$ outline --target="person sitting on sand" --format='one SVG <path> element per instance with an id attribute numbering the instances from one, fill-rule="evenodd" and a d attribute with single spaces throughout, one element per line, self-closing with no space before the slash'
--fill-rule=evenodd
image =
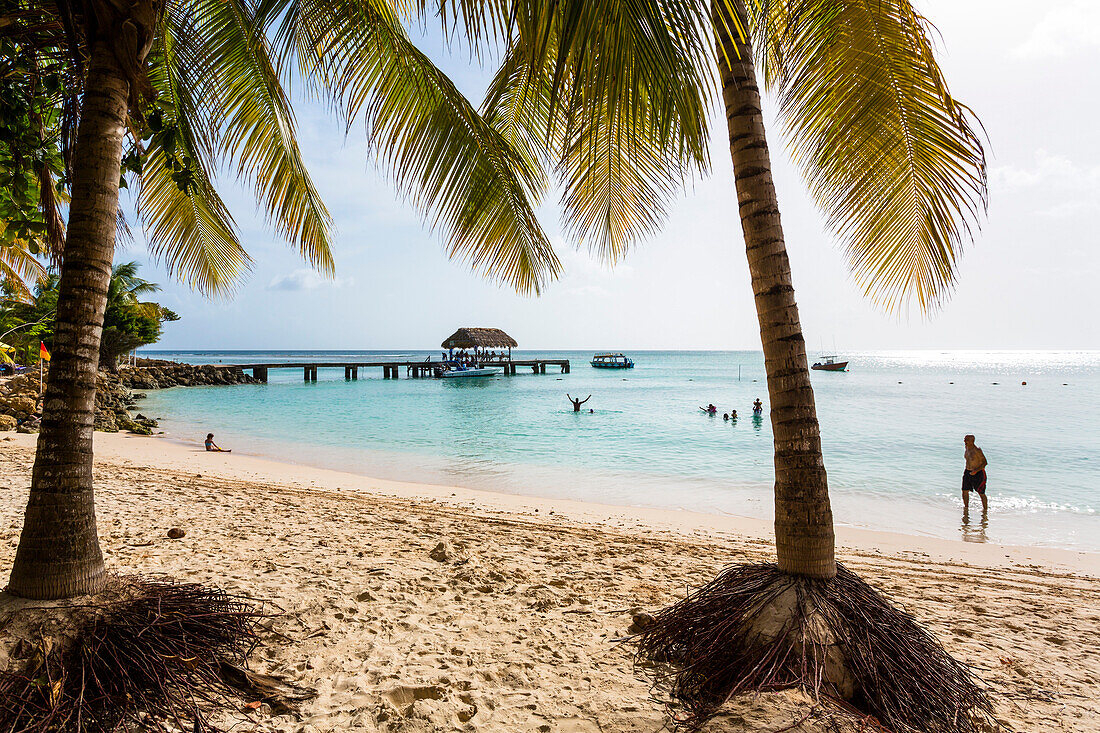
<path id="1" fill-rule="evenodd" d="M 753 413 L 761 413 L 763 409 L 762 401 L 758 398 L 753 402 Z"/>
<path id="2" fill-rule="evenodd" d="M 209 433 L 206 438 L 205 443 L 205 449 L 209 452 L 232 452 L 231 449 L 227 450 L 217 446 L 213 439 L 214 437 L 213 433 Z"/>
<path id="3" fill-rule="evenodd" d="M 574 408 L 574 412 L 580 412 L 580 407 L 585 403 L 591 398 L 591 394 L 583 400 L 572 398 L 567 392 L 567 397 L 572 403 Z M 589 411 L 592 412 L 592 410 Z"/>
<path id="4" fill-rule="evenodd" d="M 988 512 L 988 501 L 986 495 L 986 476 L 985 469 L 987 465 L 987 461 L 983 451 L 975 445 L 975 436 L 969 434 L 964 437 L 964 452 L 965 466 L 962 483 L 962 494 L 964 505 L 964 514 L 968 513 L 970 491 L 977 491 L 981 499 L 983 510 L 983 515 Z"/>

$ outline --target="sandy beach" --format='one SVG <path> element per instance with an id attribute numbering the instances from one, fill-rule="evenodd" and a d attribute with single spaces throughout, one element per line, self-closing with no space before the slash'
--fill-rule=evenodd
<path id="1" fill-rule="evenodd" d="M 659 609 L 731 562 L 771 559 L 770 525 L 741 518 L 550 500 L 380 480 L 237 454 L 213 454 L 167 439 L 95 433 L 97 506 L 101 540 L 110 568 L 206 583 L 265 602 L 280 614 L 252 666 L 318 689 L 319 695 L 293 716 L 271 717 L 265 705 L 235 730 L 534 731 L 657 731 L 664 712 L 632 669 L 629 647 L 620 644 L 634 612 Z M 837 532 L 841 560 L 918 617 L 956 657 L 973 666 L 993 692 L 1001 719 L 1017 731 L 1096 731 L 1100 723 L 1100 554 L 958 542 L 842 528 Z M 714 728 L 728 731 L 828 730 L 825 714 L 794 694 L 740 700 Z M 10 568 L 25 503 L 36 436 L 7 434 L 0 442 L 2 567 Z M 187 531 L 181 540 L 166 538 L 172 526 Z"/>

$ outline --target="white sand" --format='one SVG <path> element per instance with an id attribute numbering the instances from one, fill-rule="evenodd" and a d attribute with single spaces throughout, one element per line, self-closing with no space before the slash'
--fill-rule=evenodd
<path id="1" fill-rule="evenodd" d="M 256 730 L 316 730 L 657 731 L 663 713 L 631 670 L 629 650 L 614 642 L 630 624 L 630 609 L 656 610 L 714 575 L 725 563 L 770 559 L 770 523 L 741 518 L 541 499 L 380 480 L 236 454 L 214 454 L 166 439 L 96 433 L 97 502 L 101 540 L 111 568 L 203 582 L 278 604 L 285 612 L 274 627 L 295 642 L 272 638 L 256 653 L 255 666 L 320 690 L 297 718 L 256 716 Z M 920 618 L 958 658 L 975 666 L 995 692 L 999 714 L 1018 731 L 1095 731 L 1100 729 L 1100 554 L 956 542 L 850 529 L 838 530 L 841 560 Z M 0 444 L 2 566 L 10 567 L 26 498 L 35 436 L 6 434 Z M 808 704 L 790 695 L 744 701 L 722 730 L 778 730 L 803 716 Z M 452 543 L 461 562 L 437 562 L 428 555 L 440 540 Z M 813 716 L 793 731 L 822 730 Z M 188 531 L 181 541 L 164 537 L 176 525 Z"/>

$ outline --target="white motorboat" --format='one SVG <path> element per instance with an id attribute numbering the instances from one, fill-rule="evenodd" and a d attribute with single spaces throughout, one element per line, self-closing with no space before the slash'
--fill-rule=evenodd
<path id="1" fill-rule="evenodd" d="M 439 372 L 437 376 L 441 378 L 455 378 L 478 377 L 483 377 L 495 375 L 501 372 L 500 368 L 453 366 L 448 364 L 447 368 Z"/>
<path id="2" fill-rule="evenodd" d="M 838 361 L 837 355 L 828 355 L 822 357 L 822 361 L 816 362 L 810 368 L 814 370 L 833 371 L 847 371 L 848 361 Z"/>

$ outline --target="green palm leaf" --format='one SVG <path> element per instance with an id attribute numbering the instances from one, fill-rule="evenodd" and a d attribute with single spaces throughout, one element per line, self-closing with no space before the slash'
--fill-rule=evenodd
<path id="1" fill-rule="evenodd" d="M 0 247 L 0 279 L 9 285 L 14 296 L 22 302 L 31 303 L 35 300 L 31 289 L 35 283 L 41 282 L 46 276 L 46 271 L 41 262 L 20 243 L 15 243 Z"/>
<path id="2" fill-rule="evenodd" d="M 468 263 L 475 271 L 496 278 L 523 293 L 537 293 L 560 272 L 560 263 L 535 216 L 528 197 L 542 188 L 541 170 L 531 167 L 477 112 L 441 71 L 411 43 L 400 21 L 410 7 L 395 8 L 381 0 L 339 0 L 335 2 L 271 0 L 260 5 L 257 17 L 279 19 L 276 43 L 282 63 L 292 56 L 315 89 L 336 99 L 338 107 L 351 124 L 362 117 L 366 121 L 371 146 L 397 186 L 426 217 L 431 227 L 444 233 L 450 256 Z"/>
<path id="3" fill-rule="evenodd" d="M 175 53 L 169 60 L 177 65 L 177 75 L 187 80 L 194 102 L 191 119 L 196 154 L 201 154 L 207 171 L 212 170 L 214 155 L 223 156 L 243 179 L 251 183 L 270 224 L 279 235 L 290 241 L 313 266 L 328 276 L 333 272 L 331 219 L 307 172 L 295 139 L 295 125 L 290 106 L 268 53 L 268 44 L 251 4 L 240 0 L 194 0 L 169 6 L 165 23 L 174 28 Z"/>
<path id="4" fill-rule="evenodd" d="M 240 244 L 231 215 L 205 175 L 199 175 L 186 192 L 180 189 L 171 176 L 171 166 L 160 149 L 151 152 L 141 179 L 138 208 L 148 234 L 150 253 L 164 264 L 169 273 L 199 291 L 210 295 L 229 294 L 252 267 L 252 259 Z"/>
<path id="5" fill-rule="evenodd" d="M 541 198 L 548 186 L 547 172 L 553 164 L 553 151 L 560 149 L 560 134 L 554 133 L 562 127 L 553 120 L 552 100 L 554 93 L 552 76 L 544 69 L 533 72 L 527 56 L 516 42 L 508 51 L 489 86 L 481 110 L 482 116 L 524 162 L 524 169 L 532 173 L 529 183 L 535 196 Z"/>
<path id="6" fill-rule="evenodd" d="M 766 82 L 779 93 L 779 114 L 786 128 L 793 153 L 819 206 L 844 244 L 855 279 L 876 303 L 893 310 L 915 298 L 922 312 L 935 308 L 952 288 L 962 243 L 970 237 L 987 203 L 985 156 L 970 110 L 951 97 L 937 65 L 928 36 L 928 24 L 906 0 L 863 0 L 838 4 L 829 0 L 763 0 L 754 6 L 753 29 L 766 72 Z"/>
<path id="7" fill-rule="evenodd" d="M 173 178 L 170 156 L 156 136 L 151 142 L 140 180 L 137 209 L 147 231 L 150 253 L 164 264 L 169 273 L 199 291 L 210 295 L 230 293 L 251 268 L 252 260 L 240 244 L 232 216 L 214 188 L 210 169 L 215 158 L 216 130 L 200 124 L 206 113 L 196 96 L 204 83 L 194 76 L 203 66 L 187 54 L 194 51 L 186 44 L 177 44 L 180 34 L 189 36 L 197 31 L 181 18 L 179 23 L 166 23 L 151 58 L 149 79 L 160 99 L 176 110 L 177 133 L 171 155 L 189 162 L 192 183 L 184 189 Z"/>
<path id="8" fill-rule="evenodd" d="M 710 84 L 708 48 L 700 31 L 706 18 L 698 4 L 676 0 L 629 0 L 622 2 L 571 0 L 552 4 L 518 4 L 505 34 L 511 45 L 486 99 L 485 115 L 530 160 L 551 160 L 562 187 L 563 219 L 574 238 L 611 263 L 617 261 L 638 238 L 657 230 L 687 177 L 708 167 L 705 103 Z M 455 3 L 458 15 L 472 15 L 479 3 Z M 492 18 L 494 3 L 481 4 Z M 487 26 L 472 28 L 474 34 L 487 32 Z"/>

